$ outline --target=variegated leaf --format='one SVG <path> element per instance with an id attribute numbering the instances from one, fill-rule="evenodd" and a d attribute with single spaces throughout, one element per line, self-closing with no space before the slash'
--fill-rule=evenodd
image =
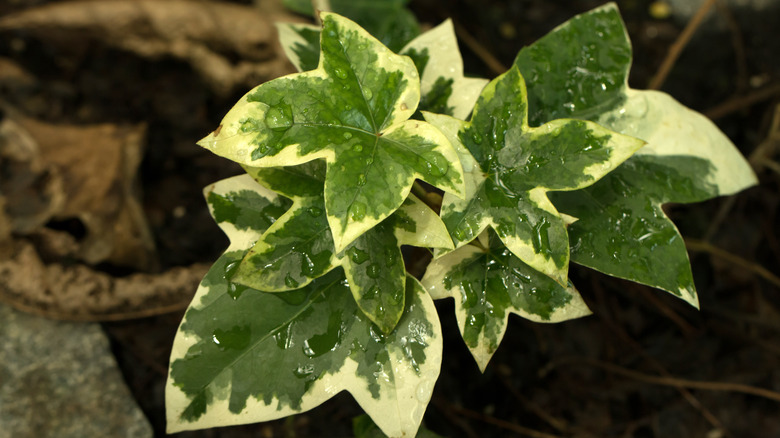
<path id="1" fill-rule="evenodd" d="M 564 221 L 547 197 L 549 191 L 575 190 L 592 184 L 630 156 L 644 143 L 640 140 L 613 132 L 591 122 L 569 119 L 555 120 L 537 128 L 528 127 L 525 83 L 517 68 L 513 68 L 493 81 L 484 89 L 476 105 L 469 123 L 446 116 L 424 112 L 425 118 L 443 132 L 458 149 L 466 176 L 466 199 L 461 199 L 445 194 L 441 214 L 457 247 L 468 244 L 490 225 L 509 249 L 523 261 L 563 285 L 567 283 L 569 244 Z"/>
<path id="2" fill-rule="evenodd" d="M 531 125 L 537 125 L 561 116 L 591 120 L 616 131 L 645 140 L 647 144 L 612 177 L 580 192 L 558 194 L 553 198 L 557 208 L 580 219 L 569 228 L 572 246 L 572 261 L 609 274 L 666 290 L 698 307 L 698 301 L 691 276 L 688 258 L 679 233 L 660 208 L 663 202 L 694 202 L 739 191 L 757 183 L 756 178 L 749 165 L 729 139 L 710 121 L 698 113 L 683 106 L 665 93 L 628 89 L 627 82 L 631 59 L 631 48 L 627 33 L 616 6 L 611 3 L 571 19 L 519 53 L 514 63 L 529 81 L 529 111 Z"/>
<path id="3" fill-rule="evenodd" d="M 502 340 L 510 312 L 536 322 L 559 322 L 591 314 L 575 287 L 569 283 L 564 287 L 527 265 L 508 250 L 494 232 L 487 230 L 482 234 L 489 235 L 487 247 L 467 245 L 434 260 L 421 281 L 434 299 L 454 298 L 458 323 L 463 337 L 479 367 L 483 371 Z"/>
<path id="4" fill-rule="evenodd" d="M 204 147 L 242 164 L 255 167 L 286 166 L 307 162 L 317 158 L 325 158 L 328 164 L 325 185 L 325 209 L 337 251 L 341 251 L 359 236 L 386 218 L 404 202 L 416 177 L 460 196 L 463 191 L 462 172 L 454 149 L 439 131 L 425 122 L 407 119 L 415 112 L 420 95 L 418 74 L 410 59 L 393 53 L 352 21 L 331 13 L 322 13 L 323 27 L 320 62 L 317 69 L 272 80 L 250 91 L 225 117 L 219 129 L 198 143 Z"/>

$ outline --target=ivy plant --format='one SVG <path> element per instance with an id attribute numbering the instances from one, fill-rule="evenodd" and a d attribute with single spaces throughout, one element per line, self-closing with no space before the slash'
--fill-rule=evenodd
<path id="1" fill-rule="evenodd" d="M 347 389 L 381 431 L 391 437 L 416 436 L 440 370 L 443 336 L 433 300 L 453 298 L 462 337 L 482 371 L 502 341 L 510 312 L 536 322 L 560 322 L 589 314 L 588 307 L 568 276 L 570 262 L 664 290 L 698 307 L 698 301 L 682 237 L 660 207 L 667 202 L 694 202 L 736 192 L 756 183 L 753 172 L 734 146 L 711 122 L 662 93 L 627 88 L 632 49 L 616 5 L 608 4 L 572 19 L 520 52 L 509 70 L 491 81 L 466 77 L 450 21 L 390 48 L 353 21 L 333 12 L 320 12 L 321 27 L 279 24 L 281 43 L 299 72 L 264 83 L 247 93 L 199 145 L 242 165 L 246 173 L 208 186 L 204 193 L 212 215 L 231 243 L 204 278 L 175 338 L 166 393 L 169 431 L 266 421 L 304 412 Z M 409 274 L 407 245 L 431 249 L 433 258 L 421 280 Z M 362 418 L 363 434 L 375 427 Z"/>

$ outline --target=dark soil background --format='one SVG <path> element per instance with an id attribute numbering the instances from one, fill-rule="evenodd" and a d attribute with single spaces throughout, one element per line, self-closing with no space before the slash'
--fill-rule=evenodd
<path id="1" fill-rule="evenodd" d="M 452 301 L 437 303 L 445 334 L 444 363 L 424 424 L 434 432 L 451 437 L 735 437 L 780 437 L 780 243 L 778 239 L 780 186 L 780 1 L 718 1 L 684 47 L 661 88 L 684 104 L 711 117 L 751 161 L 761 184 L 737 195 L 693 205 L 668 206 L 667 211 L 687 239 L 701 304 L 699 312 L 668 294 L 576 267 L 571 276 L 595 315 L 556 325 L 540 325 L 511 316 L 504 342 L 482 375 L 458 335 Z M 238 167 L 197 147 L 194 142 L 209 133 L 248 86 L 238 79 L 234 88 L 220 91 L 186 58 L 172 51 L 152 56 L 86 33 L 85 28 L 68 28 L 80 37 L 62 40 L 28 29 L 0 29 L 0 56 L 25 72 L 22 77 L 0 72 L 0 102 L 4 111 L 56 124 L 145 124 L 144 157 L 137 174 L 141 203 L 155 243 L 155 262 L 144 269 L 152 273 L 214 261 L 228 243 L 207 213 L 200 189 L 208 184 L 240 172 Z M 509 66 L 519 50 L 574 15 L 603 4 L 599 1 L 550 2 L 545 0 L 412 0 L 410 6 L 423 24 L 432 26 L 451 16 L 458 25 L 467 73 L 490 78 L 496 76 L 494 64 Z M 104 323 L 126 381 L 159 436 L 165 435 L 164 386 L 172 340 L 184 310 L 149 317 Z M 646 89 L 691 18 L 672 7 L 668 14 L 662 2 L 627 0 L 618 2 L 635 49 L 630 86 Z M 348 394 L 343 393 L 314 410 L 276 422 L 182 433 L 181 437 L 351 437 L 351 420 L 362 411 Z M 257 83 L 293 70 L 278 60 L 280 52 L 253 60 L 275 64 L 273 69 L 258 68 Z M 13 0 L 0 3 L 0 17 L 51 2 L 42 0 Z M 84 232 L 78 221 L 57 220 L 46 226 L 77 237 Z M 139 269 L 102 262 L 93 269 L 120 278 Z M 285 14 L 276 1 L 258 0 L 254 7 L 275 17 Z M 215 50 L 235 66 L 242 60 L 240 52 Z"/>

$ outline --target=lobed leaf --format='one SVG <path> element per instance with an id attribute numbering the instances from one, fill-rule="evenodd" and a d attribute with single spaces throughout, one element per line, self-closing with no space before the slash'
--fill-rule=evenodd
<path id="1" fill-rule="evenodd" d="M 653 286 L 671 293 L 698 308 L 698 300 L 684 241 L 675 226 L 664 214 L 661 205 L 668 202 L 695 202 L 710 198 L 713 189 L 706 177 L 713 171 L 710 161 L 690 156 L 663 156 L 641 155 L 632 158 L 592 186 L 577 192 L 563 192 L 554 194 L 552 200 L 559 209 L 578 218 L 568 229 L 574 262 L 622 278 Z"/>
<path id="2" fill-rule="evenodd" d="M 466 119 L 471 112 L 481 91 L 489 81 L 479 78 L 468 78 L 463 75 L 463 62 L 458 47 L 453 25 L 451 20 L 446 20 L 441 24 L 417 37 L 404 47 L 399 53 L 412 57 L 421 79 L 421 101 L 418 110 L 450 115 L 460 119 Z"/>
<path id="3" fill-rule="evenodd" d="M 169 432 L 223 425 L 241 424 L 274 419 L 311 409 L 343 390 L 349 391 L 383 431 L 390 436 L 415 435 L 439 373 L 441 358 L 441 338 L 440 327 L 433 303 L 418 281 L 411 277 L 406 280 L 404 313 L 394 331 L 384 335 L 358 310 L 342 270 L 335 270 L 298 290 L 280 293 L 268 293 L 237 285 L 231 281 L 234 271 L 254 241 L 260 237 L 268 222 L 259 222 L 257 227 L 238 228 L 233 220 L 223 220 L 221 224 L 231 241 L 230 248 L 214 265 L 203 280 L 175 338 L 166 390 L 166 405 Z M 276 218 L 273 213 L 280 203 L 276 195 L 244 175 L 220 182 L 206 192 L 229 200 L 237 193 L 253 192 L 260 195 L 246 213 L 242 201 L 230 203 L 240 210 L 236 218 L 263 211 L 272 223 Z M 210 201 L 214 215 L 226 209 Z"/>
<path id="4" fill-rule="evenodd" d="M 611 3 L 571 19 L 519 53 L 514 64 L 529 80 L 529 118 L 534 125 L 562 116 L 591 120 L 618 132 L 645 140 L 647 144 L 625 163 L 626 169 L 598 186 L 577 192 L 555 195 L 556 207 L 581 219 L 569 229 L 572 240 L 572 260 L 605 273 L 667 290 L 696 306 L 698 302 L 691 278 L 687 254 L 676 229 L 660 208 L 663 202 L 695 202 L 726 194 L 731 194 L 755 184 L 757 180 L 749 165 L 729 139 L 710 121 L 698 113 L 683 106 L 665 93 L 628 89 L 627 82 L 631 59 L 630 41 L 616 6 Z M 650 236 L 668 238 L 668 245 L 662 250 Z M 662 159 L 646 159 L 651 154 Z"/>
<path id="5" fill-rule="evenodd" d="M 451 248 L 452 244 L 445 227 L 436 213 L 412 195 L 390 217 L 359 237 L 340 253 L 336 252 L 324 210 L 322 195 L 325 168 L 320 160 L 299 166 L 280 168 L 247 168 L 248 172 L 267 187 L 293 199 L 293 206 L 261 236 L 247 254 L 231 278 L 233 282 L 256 289 L 271 292 L 290 291 L 307 285 L 312 281 L 339 266 L 344 268 L 353 295 L 360 309 L 386 333 L 391 332 L 403 314 L 406 277 L 400 246 L 409 245 Z"/>
<path id="6" fill-rule="evenodd" d="M 418 178 L 440 188 L 460 195 L 463 191 L 462 171 L 455 152 L 445 137 L 434 127 L 422 121 L 407 120 L 414 112 L 419 99 L 419 81 L 415 67 L 409 58 L 394 54 L 354 23 L 335 14 L 322 13 L 323 28 L 319 66 L 315 70 L 279 78 L 261 85 L 248 93 L 225 117 L 220 128 L 198 143 L 216 153 L 245 165 L 256 167 L 289 166 L 324 157 L 328 163 L 325 181 L 325 210 L 338 252 L 387 217 L 404 202 L 414 180 Z"/>
<path id="7" fill-rule="evenodd" d="M 384 45 L 396 52 L 421 32 L 414 14 L 405 7 L 409 0 L 379 0 L 365 1 L 343 0 L 313 0 L 316 10 L 334 12 L 349 18 L 357 23 L 372 35 L 376 36 Z"/>
<path id="8" fill-rule="evenodd" d="M 500 344 L 505 332 L 509 314 L 513 313 L 536 322 L 558 322 L 589 315 L 590 311 L 575 288 L 569 283 L 564 287 L 531 267 L 519 259 L 505 246 L 494 232 L 484 231 L 485 236 L 489 233 L 487 248 L 468 244 L 435 260 L 429 266 L 422 283 L 434 299 L 454 297 L 458 324 L 463 338 L 482 372 Z"/>
<path id="9" fill-rule="evenodd" d="M 463 122 L 447 116 L 425 113 L 425 118 L 443 132 L 458 149 L 466 176 L 466 197 L 462 200 L 445 193 L 441 214 L 457 248 L 475 239 L 490 225 L 507 247 L 523 261 L 563 285 L 567 283 L 569 244 L 564 221 L 547 197 L 549 191 L 575 190 L 592 184 L 635 152 L 644 143 L 639 140 L 615 133 L 591 122 L 569 119 L 555 120 L 537 128 L 528 127 L 525 83 L 517 68 L 513 68 L 493 81 L 484 89 L 475 107 L 470 122 Z"/>

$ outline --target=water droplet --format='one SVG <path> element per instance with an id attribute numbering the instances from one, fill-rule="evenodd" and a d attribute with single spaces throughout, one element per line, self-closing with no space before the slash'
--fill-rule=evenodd
<path id="1" fill-rule="evenodd" d="M 365 163 L 366 161 L 366 165 L 371 165 L 373 162 L 373 158 L 371 157 L 367 157 Z"/>
<path id="2" fill-rule="evenodd" d="M 477 144 L 481 144 L 483 140 L 482 136 L 481 136 L 476 130 L 472 132 L 472 140 Z"/>
<path id="3" fill-rule="evenodd" d="M 402 290 L 396 290 L 391 296 L 391 300 L 396 304 L 398 304 L 402 302 L 404 297 L 404 291 Z"/>
<path id="4" fill-rule="evenodd" d="M 287 288 L 293 289 L 297 288 L 299 286 L 299 282 L 293 278 L 291 274 L 289 272 L 285 277 L 284 281 Z"/>
<path id="5" fill-rule="evenodd" d="M 271 107 L 266 113 L 265 118 L 265 122 L 269 129 L 276 131 L 284 131 L 290 128 L 293 122 L 291 112 L 289 108 Z"/>
<path id="6" fill-rule="evenodd" d="M 453 235 L 457 240 L 462 241 L 466 238 L 466 231 L 462 228 L 456 228 L 458 229 L 454 230 Z"/>
<path id="7" fill-rule="evenodd" d="M 347 140 L 351 139 L 352 138 L 352 134 L 348 132 L 345 132 L 343 135 L 343 137 Z"/>
<path id="8" fill-rule="evenodd" d="M 366 298 L 371 299 L 375 299 L 379 296 L 380 291 L 379 287 L 375 284 L 370 287 L 367 291 L 365 295 Z"/>
<path id="9" fill-rule="evenodd" d="M 347 77 L 347 71 L 344 69 L 340 67 L 337 67 L 334 71 L 335 75 L 341 79 L 346 79 Z"/>
<path id="10" fill-rule="evenodd" d="M 368 253 L 354 246 L 347 250 L 347 254 L 352 262 L 357 264 L 361 264 L 365 262 L 369 257 Z"/>
<path id="11" fill-rule="evenodd" d="M 346 111 L 348 111 L 352 110 L 353 107 L 351 105 L 347 104 L 348 105 L 344 105 L 346 106 L 344 107 Z"/>
<path id="12" fill-rule="evenodd" d="M 360 144 L 356 144 L 353 146 L 353 150 L 356 152 L 362 152 L 363 148 L 364 147 Z"/>
<path id="13" fill-rule="evenodd" d="M 385 261 L 386 265 L 388 268 L 394 266 L 396 263 L 398 258 L 398 254 L 397 250 L 388 248 L 385 251 Z"/>
<path id="14" fill-rule="evenodd" d="M 314 206 L 308 208 L 308 212 L 311 216 L 315 217 L 319 217 L 322 213 L 322 209 L 318 207 L 314 207 Z"/>
<path id="15" fill-rule="evenodd" d="M 366 275 L 370 278 L 374 279 L 378 278 L 381 272 L 381 268 L 378 264 L 374 263 L 372 263 L 367 267 L 366 271 Z"/>
<path id="16" fill-rule="evenodd" d="M 290 323 L 280 328 L 278 332 L 273 336 L 276 342 L 278 347 L 282 349 L 289 349 L 292 345 L 292 331 L 293 323 Z"/>
<path id="17" fill-rule="evenodd" d="M 366 183 L 367 182 L 366 177 L 364 174 L 359 174 L 357 181 L 357 185 L 360 186 L 364 186 Z"/>
<path id="18" fill-rule="evenodd" d="M 415 396 L 420 403 L 428 403 L 430 399 L 432 393 L 431 382 L 427 380 L 423 380 L 416 386 Z"/>
<path id="19" fill-rule="evenodd" d="M 366 50 L 367 48 L 367 44 L 363 43 L 361 43 L 357 46 L 358 50 Z"/>
<path id="20" fill-rule="evenodd" d="M 363 220 L 366 214 L 366 205 L 359 201 L 355 201 L 350 207 L 348 211 L 350 219 L 354 221 L 359 221 Z"/>
<path id="21" fill-rule="evenodd" d="M 366 100 L 370 100 L 373 98 L 373 94 L 371 90 L 367 88 L 365 88 L 364 90 L 363 88 L 363 93 Z"/>
<path id="22" fill-rule="evenodd" d="M 438 177 L 445 175 L 449 169 L 449 164 L 446 158 L 442 155 L 431 151 L 432 152 L 427 152 L 421 157 L 425 160 L 425 164 L 429 174 L 433 176 Z"/>
<path id="23" fill-rule="evenodd" d="M 246 324 L 245 326 L 234 326 L 228 330 L 216 329 L 212 334 L 212 342 L 217 345 L 220 350 L 224 351 L 230 349 L 238 350 L 245 349 L 250 344 L 251 338 L 251 328 Z"/>

